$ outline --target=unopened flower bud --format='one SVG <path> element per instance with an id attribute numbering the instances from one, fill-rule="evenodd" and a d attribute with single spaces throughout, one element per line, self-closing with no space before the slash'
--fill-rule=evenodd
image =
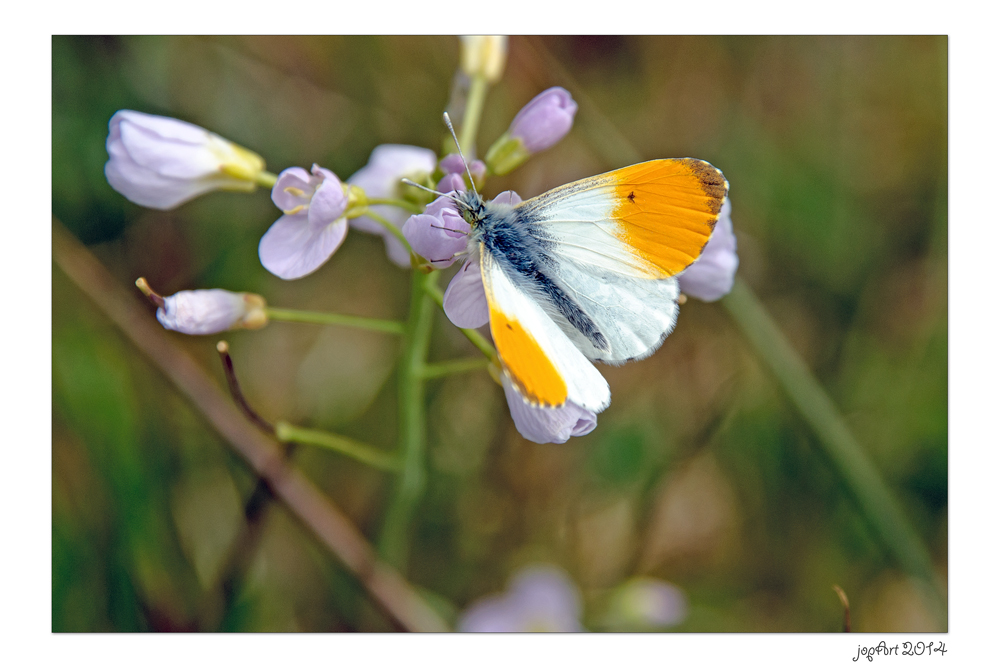
<path id="1" fill-rule="evenodd" d="M 551 147 L 563 138 L 572 127 L 577 107 L 569 92 L 560 87 L 553 87 L 539 94 L 520 110 L 513 120 L 508 130 L 488 150 L 485 159 L 488 166 L 494 174 L 501 175 L 508 173 L 522 164 L 533 154 Z"/>
<path id="2" fill-rule="evenodd" d="M 168 329 L 191 335 L 206 335 L 234 329 L 256 329 L 267 325 L 266 302 L 260 295 L 249 293 L 236 293 L 220 289 L 182 291 L 162 299 L 164 303 L 157 311 L 156 315 L 159 322 Z"/>
<path id="3" fill-rule="evenodd" d="M 113 188 L 133 202 L 147 207 L 166 210 L 177 206 L 203 193 L 219 189 L 249 191 L 254 189 L 266 163 L 260 156 L 196 125 L 175 119 L 121 109 L 111 118 L 106 145 L 110 158 L 105 167 L 106 177 Z"/>
<path id="4" fill-rule="evenodd" d="M 480 76 L 490 83 L 494 83 L 500 79 L 506 62 L 507 52 L 507 36 L 491 35 L 489 36 L 462 36 L 460 61 L 462 70 L 471 77 Z"/>

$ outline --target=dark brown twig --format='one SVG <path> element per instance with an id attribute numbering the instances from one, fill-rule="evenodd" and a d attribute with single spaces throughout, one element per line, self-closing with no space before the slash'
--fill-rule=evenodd
<path id="1" fill-rule="evenodd" d="M 221 340 L 216 346 L 222 362 L 228 386 L 233 399 L 249 420 L 265 433 L 273 436 L 275 432 L 275 427 L 259 415 L 250 405 L 242 391 L 235 373 L 233 361 L 229 353 L 229 346 L 227 341 Z"/>
<path id="2" fill-rule="evenodd" d="M 207 597 L 201 613 L 201 624 L 203 629 L 224 629 L 235 604 L 240 582 L 251 563 L 262 534 L 266 510 L 276 495 L 265 478 L 258 477 L 254 488 L 244 506 L 244 524 L 231 545 L 220 569 L 217 586 L 221 594 L 221 611 L 214 596 Z M 227 341 L 219 341 L 217 348 L 232 398 L 247 418 L 266 434 L 274 436 L 275 427 L 261 417 L 250 405 L 242 391 L 236 375 Z M 290 444 L 285 447 L 284 456 L 287 461 L 295 446 Z"/>
<path id="3" fill-rule="evenodd" d="M 243 415 L 202 368 L 167 335 L 143 309 L 138 306 L 93 255 L 57 221 L 53 220 L 53 256 L 57 265 L 122 333 L 174 386 L 271 488 L 275 495 L 360 582 L 374 599 L 401 627 L 413 631 L 447 632 L 448 626 L 399 572 L 378 559 L 372 547 L 351 521 L 299 470 L 285 461 L 276 443 L 249 425 Z"/>

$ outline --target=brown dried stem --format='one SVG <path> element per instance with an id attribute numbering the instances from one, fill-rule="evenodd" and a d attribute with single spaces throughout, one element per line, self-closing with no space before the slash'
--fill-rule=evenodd
<path id="1" fill-rule="evenodd" d="M 377 558 L 371 546 L 350 520 L 299 470 L 286 462 L 275 442 L 252 427 L 207 373 L 160 328 L 148 314 L 136 304 L 93 255 L 54 218 L 53 223 L 53 255 L 56 264 L 95 304 L 140 352 L 189 400 L 191 404 L 274 491 L 275 495 L 362 583 L 373 598 L 401 627 L 413 631 L 448 631 L 448 626 L 398 572 Z"/>

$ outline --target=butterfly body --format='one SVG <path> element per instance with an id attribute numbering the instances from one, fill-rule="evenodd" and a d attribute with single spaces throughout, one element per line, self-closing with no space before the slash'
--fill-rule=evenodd
<path id="1" fill-rule="evenodd" d="M 650 161 L 565 185 L 516 205 L 484 200 L 475 192 L 459 193 L 459 209 L 472 228 L 468 240 L 470 254 L 478 256 L 489 309 L 490 329 L 505 371 L 522 397 L 531 405 L 558 407 L 569 401 L 598 413 L 611 401 L 607 383 L 589 361 L 618 364 L 652 354 L 672 330 L 677 317 L 679 289 L 674 276 L 696 260 L 709 237 L 729 188 L 720 171 L 703 161 L 686 158 Z"/>

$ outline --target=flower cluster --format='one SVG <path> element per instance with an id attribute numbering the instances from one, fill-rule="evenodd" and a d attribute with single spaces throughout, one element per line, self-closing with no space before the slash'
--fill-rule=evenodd
<path id="1" fill-rule="evenodd" d="M 258 185 L 270 186 L 272 203 L 283 213 L 259 239 L 259 260 L 268 271 L 285 280 L 300 279 L 317 271 L 344 244 L 349 229 L 382 236 L 388 259 L 399 267 L 438 270 L 462 263 L 443 295 L 443 310 L 454 325 L 473 330 L 490 322 L 477 248 L 469 242 L 471 227 L 456 208 L 454 197 L 473 185 L 482 186 L 490 175 L 508 174 L 538 152 L 551 148 L 571 131 L 578 106 L 568 91 L 556 86 L 537 95 L 515 115 L 507 130 L 491 145 L 482 161 L 473 160 L 468 166 L 459 154 L 439 158 L 432 150 L 414 146 L 387 144 L 374 148 L 367 164 L 343 182 L 334 172 L 315 164 L 308 170 L 291 166 L 276 176 L 265 171 L 262 157 L 200 127 L 180 120 L 122 109 L 110 119 L 105 172 L 110 185 L 134 203 L 167 210 L 213 190 L 252 190 Z M 252 328 L 268 322 L 267 309 L 260 297 L 217 290 L 195 290 L 159 298 L 157 317 L 166 328 L 190 334 L 210 334 L 234 328 Z M 560 407 L 536 407 L 522 398 L 505 372 L 498 374 L 516 428 L 525 438 L 539 443 L 560 442 L 589 433 L 597 426 L 597 414 L 568 400 Z M 699 259 L 678 277 L 682 292 L 704 300 L 717 300 L 730 291 L 738 261 L 727 199 L 714 232 Z M 506 58 L 507 38 L 497 37 L 464 37 L 461 67 L 465 76 L 479 82 L 494 82 L 501 76 Z M 493 201 L 516 206 L 522 198 L 510 190 L 496 196 Z M 431 201 L 423 191 L 403 184 L 404 179 L 435 190 L 441 195 Z"/>

